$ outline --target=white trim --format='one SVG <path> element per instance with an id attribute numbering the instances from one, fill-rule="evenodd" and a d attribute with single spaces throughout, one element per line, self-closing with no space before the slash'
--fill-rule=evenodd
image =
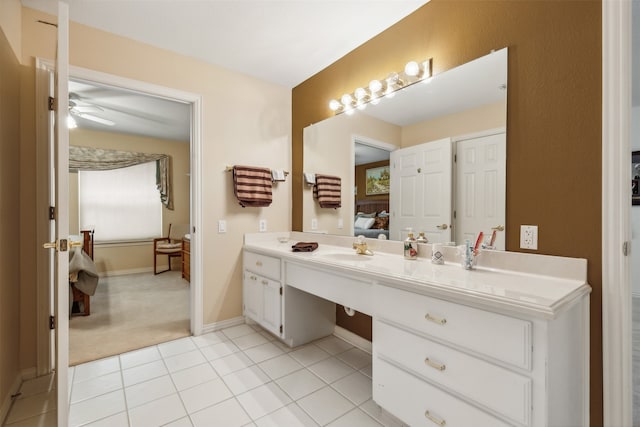
<path id="1" fill-rule="evenodd" d="M 630 152 L 629 137 L 631 101 L 631 2 L 621 1 L 602 1 L 602 201 L 602 305 L 603 379 L 603 424 L 609 426 L 632 426 L 631 303 L 631 290 L 629 260 L 622 253 L 622 243 L 630 240 L 630 196 L 628 188 L 630 180 Z"/>
<path id="2" fill-rule="evenodd" d="M 352 332 L 340 326 L 336 325 L 334 329 L 333 335 L 355 346 L 368 353 L 372 354 L 372 342 L 364 338 L 359 336 Z"/>
<path id="3" fill-rule="evenodd" d="M 203 326 L 200 334 L 204 334 L 239 325 L 247 323 L 243 316 L 238 316 L 233 318 L 212 323 L 204 325 Z"/>
<path id="4" fill-rule="evenodd" d="M 12 384 L 4 398 L 0 407 L 0 425 L 4 425 L 4 421 L 5 422 L 11 408 L 13 401 L 12 396 L 16 394 L 19 390 L 23 381 L 23 378 L 20 373 L 17 373 Z"/>

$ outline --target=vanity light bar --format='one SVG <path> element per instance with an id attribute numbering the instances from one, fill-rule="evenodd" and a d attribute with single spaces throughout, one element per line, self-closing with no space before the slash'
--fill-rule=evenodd
<path id="1" fill-rule="evenodd" d="M 352 114 L 357 109 L 364 109 L 368 103 L 377 104 L 382 97 L 387 96 L 392 96 L 398 90 L 402 88 L 431 77 L 432 73 L 432 59 L 430 58 L 422 62 L 411 61 L 407 63 L 403 71 L 390 73 L 385 79 L 379 80 L 372 80 L 367 87 L 360 87 L 355 89 L 353 93 L 347 93 L 342 96 L 340 100 L 334 99 L 329 102 L 329 108 L 337 114 L 343 113 Z"/>

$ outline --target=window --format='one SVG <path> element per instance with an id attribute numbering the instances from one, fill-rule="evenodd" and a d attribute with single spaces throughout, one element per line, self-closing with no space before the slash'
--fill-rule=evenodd
<path id="1" fill-rule="evenodd" d="M 81 227 L 91 226 L 95 231 L 95 240 L 99 242 L 141 240 L 157 237 L 162 234 L 162 208 L 159 193 L 156 187 L 156 161 L 129 167 L 105 171 L 80 171 L 78 176 L 79 186 L 79 219 Z"/>

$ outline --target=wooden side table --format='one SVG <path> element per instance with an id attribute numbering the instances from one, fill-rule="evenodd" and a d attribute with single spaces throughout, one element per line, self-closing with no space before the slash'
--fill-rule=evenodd
<path id="1" fill-rule="evenodd" d="M 183 278 L 190 282 L 190 239 L 184 238 L 183 236 L 182 243 L 182 278 Z"/>

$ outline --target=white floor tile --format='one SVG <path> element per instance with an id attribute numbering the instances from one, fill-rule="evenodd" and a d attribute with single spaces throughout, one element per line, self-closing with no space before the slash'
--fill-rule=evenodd
<path id="1" fill-rule="evenodd" d="M 370 378 L 372 378 L 372 364 L 370 364 L 366 366 L 363 368 L 359 371 Z"/>
<path id="2" fill-rule="evenodd" d="M 124 386 L 126 387 L 168 374 L 168 371 L 165 366 L 163 360 L 156 361 L 124 370 L 122 372 L 124 382 Z"/>
<path id="3" fill-rule="evenodd" d="M 217 359 L 211 361 L 210 364 L 220 376 L 224 376 L 230 373 L 252 366 L 254 362 L 242 352 L 237 352 L 227 356 Z"/>
<path id="4" fill-rule="evenodd" d="M 211 361 L 234 353 L 239 351 L 239 349 L 234 343 L 230 341 L 219 343 L 204 347 L 200 348 L 201 353 L 204 355 L 207 360 Z"/>
<path id="5" fill-rule="evenodd" d="M 271 378 L 276 379 L 301 369 L 304 367 L 287 354 L 283 354 L 283 355 L 267 360 L 257 365 Z"/>
<path id="6" fill-rule="evenodd" d="M 130 409 L 160 398 L 166 396 L 176 393 L 176 389 L 169 375 L 160 377 L 125 388 L 125 396 L 128 408 Z"/>
<path id="7" fill-rule="evenodd" d="M 57 422 L 57 412 L 54 410 L 48 412 L 31 417 L 9 424 L 3 424 L 4 426 L 9 427 L 48 427 L 55 426 Z"/>
<path id="8" fill-rule="evenodd" d="M 203 347 L 222 342 L 229 340 L 229 338 L 220 331 L 217 331 L 209 333 L 203 335 L 191 337 L 193 342 L 199 347 Z"/>
<path id="9" fill-rule="evenodd" d="M 191 367 L 177 372 L 170 373 L 176 387 L 180 391 L 218 378 L 217 374 L 208 362 L 203 364 Z"/>
<path id="10" fill-rule="evenodd" d="M 137 407 L 129 410 L 129 418 L 131 427 L 150 427 L 161 426 L 177 420 L 186 416 L 186 412 L 178 395 L 173 394 Z"/>
<path id="11" fill-rule="evenodd" d="M 335 382 L 331 386 L 346 397 L 352 402 L 357 405 L 359 405 L 372 398 L 372 383 L 370 378 L 359 372 L 354 373 Z"/>
<path id="12" fill-rule="evenodd" d="M 327 386 L 297 401 L 297 404 L 304 410 L 320 425 L 325 425 L 352 410 L 354 405 L 333 389 Z"/>
<path id="13" fill-rule="evenodd" d="M 236 395 L 257 387 L 262 385 L 270 381 L 270 378 L 257 366 L 255 365 L 250 367 L 240 370 L 224 376 L 222 378 L 231 391 Z"/>
<path id="14" fill-rule="evenodd" d="M 212 405 L 233 397 L 233 395 L 229 389 L 219 377 L 217 379 L 203 383 L 188 389 L 180 391 L 180 395 L 189 414 L 191 414 Z"/>
<path id="15" fill-rule="evenodd" d="M 324 387 L 327 384 L 307 369 L 303 369 L 276 380 L 276 382 L 293 400 L 297 400 L 307 395 Z"/>
<path id="16" fill-rule="evenodd" d="M 120 370 L 119 358 L 116 356 L 90 362 L 76 366 L 74 371 L 74 383 L 76 383 L 100 376 L 115 372 Z"/>
<path id="17" fill-rule="evenodd" d="M 83 425 L 122 412 L 126 410 L 124 394 L 123 390 L 118 390 L 70 405 L 69 424 L 72 427 Z"/>
<path id="18" fill-rule="evenodd" d="M 73 385 L 70 402 L 73 404 L 93 397 L 123 388 L 122 379 L 120 371 L 118 371 L 113 373 L 86 380 Z"/>
<path id="19" fill-rule="evenodd" d="M 330 336 L 314 342 L 314 343 L 324 350 L 332 355 L 338 354 L 353 348 L 353 346 L 347 342 L 341 339 L 334 336 Z"/>
<path id="20" fill-rule="evenodd" d="M 120 413 L 113 415 L 83 426 L 84 427 L 114 427 L 116 426 L 121 427 L 125 427 L 129 425 L 128 416 L 127 412 L 120 412 Z"/>
<path id="21" fill-rule="evenodd" d="M 222 330 L 222 333 L 230 339 L 233 339 L 241 336 L 250 334 L 255 333 L 255 329 L 250 326 L 246 324 L 241 324 L 243 325 L 238 325 L 233 327 L 227 328 Z"/>
<path id="22" fill-rule="evenodd" d="M 331 355 L 317 346 L 313 344 L 308 345 L 290 352 L 289 354 L 300 363 L 305 366 L 308 366 L 330 357 Z"/>
<path id="23" fill-rule="evenodd" d="M 269 341 L 273 341 L 277 338 L 274 335 L 267 331 L 256 331 L 259 333 L 266 339 Z"/>
<path id="24" fill-rule="evenodd" d="M 182 353 L 174 356 L 168 357 L 164 359 L 165 364 L 170 372 L 174 372 L 204 363 L 207 361 L 199 350 L 194 350 L 188 352 Z"/>
<path id="25" fill-rule="evenodd" d="M 355 370 L 336 358 L 332 357 L 321 361 L 308 367 L 308 368 L 326 382 L 331 383 L 337 380 L 353 373 Z"/>
<path id="26" fill-rule="evenodd" d="M 301 408 L 294 403 L 292 403 L 280 409 L 255 421 L 256 427 L 317 427 L 317 425 Z"/>
<path id="27" fill-rule="evenodd" d="M 246 392 L 236 397 L 242 406 L 252 419 L 255 420 L 277 410 L 290 403 L 291 400 L 275 383 L 271 382 Z"/>
<path id="28" fill-rule="evenodd" d="M 152 346 L 126 353 L 120 354 L 120 361 L 122 369 L 126 369 L 148 363 L 162 359 L 157 346 Z"/>
<path id="29" fill-rule="evenodd" d="M 361 427 L 379 427 L 382 425 L 372 418 L 360 409 L 357 408 L 342 416 L 336 420 L 327 425 L 330 427 L 352 427 L 356 426 Z"/>
<path id="30" fill-rule="evenodd" d="M 190 337 L 187 337 L 179 339 L 160 344 L 157 346 L 163 358 L 165 358 L 197 349 L 196 345 L 194 343 Z"/>
<path id="31" fill-rule="evenodd" d="M 193 425 L 188 416 L 180 419 L 164 425 L 164 427 L 193 427 Z"/>
<path id="32" fill-rule="evenodd" d="M 52 374 L 43 376 L 34 378 L 24 381 L 20 387 L 20 395 L 17 399 L 21 399 L 38 394 L 45 393 L 51 391 L 55 389 L 55 375 Z M 70 375 L 72 373 L 70 368 Z"/>
<path id="33" fill-rule="evenodd" d="M 405 425 L 398 419 L 394 416 L 383 409 L 378 405 L 371 399 L 359 406 L 362 410 L 375 419 L 385 427 L 404 427 Z"/>
<path id="34" fill-rule="evenodd" d="M 190 415 L 195 427 L 212 427 L 210 426 L 238 427 L 246 425 L 252 421 L 237 401 L 236 399 L 229 399 L 222 402 L 204 409 Z"/>
<path id="35" fill-rule="evenodd" d="M 260 334 L 255 332 L 235 338 L 231 339 L 239 348 L 243 350 L 263 344 L 269 342 L 269 341 Z"/>
<path id="36" fill-rule="evenodd" d="M 19 421 L 39 415 L 56 409 L 56 395 L 54 390 L 52 392 L 36 394 L 22 399 L 18 399 L 14 402 L 10 412 L 6 420 L 7 424 L 13 423 Z"/>
<path id="37" fill-rule="evenodd" d="M 372 355 L 358 348 L 355 347 L 348 350 L 337 355 L 338 358 L 350 366 L 358 370 L 363 368 L 372 363 Z"/>
<path id="38" fill-rule="evenodd" d="M 246 349 L 244 353 L 256 363 L 259 363 L 271 358 L 284 354 L 283 350 L 278 347 L 278 346 L 271 342 L 268 342 L 263 344 Z"/>

